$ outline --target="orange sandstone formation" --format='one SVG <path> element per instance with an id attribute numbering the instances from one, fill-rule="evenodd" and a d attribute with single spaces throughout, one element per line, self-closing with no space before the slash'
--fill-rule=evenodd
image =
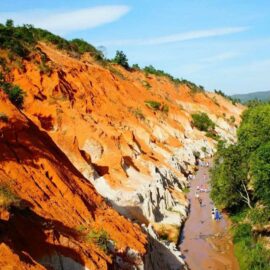
<path id="1" fill-rule="evenodd" d="M 34 54 L 28 59 L 23 59 L 20 67 L 11 66 L 7 79 L 14 84 L 20 86 L 26 93 L 24 107 L 21 113 L 11 104 L 2 92 L 0 98 L 0 111 L 8 116 L 8 123 L 0 122 L 0 183 L 8 184 L 23 201 L 23 207 L 12 207 L 7 218 L 1 221 L 0 261 L 6 268 L 10 261 L 19 261 L 22 269 L 43 269 L 41 265 L 57 265 L 59 260 L 76 268 L 78 263 L 90 269 L 107 269 L 113 265 L 134 265 L 143 267 L 142 259 L 146 252 L 146 237 L 137 224 L 133 224 L 110 207 L 95 189 L 119 212 L 137 223 L 153 224 L 156 229 L 167 227 L 176 242 L 180 225 L 186 217 L 187 201 L 182 189 L 187 185 L 186 176 L 193 171 L 195 162 L 194 152 L 199 151 L 202 157 L 213 154 L 215 141 L 191 125 L 191 113 L 206 112 L 217 125 L 216 133 L 230 141 L 235 140 L 235 127 L 239 122 L 243 107 L 232 102 L 214 93 L 194 91 L 184 84 L 176 84 L 165 77 L 159 77 L 136 70 L 128 71 L 121 67 L 113 64 L 102 65 L 86 54 L 81 58 L 75 58 L 45 43 L 39 43 L 39 48 L 46 56 L 49 72 L 45 73 L 38 65 L 39 56 Z M 108 254 L 94 241 L 86 241 L 88 232 L 104 229 L 114 246 Z M 169 258 L 165 247 L 159 244 L 158 240 L 151 245 L 161 250 L 166 255 L 154 255 L 149 259 L 145 259 L 145 269 L 157 269 L 162 266 L 148 267 L 152 260 L 161 257 L 163 269 L 171 269 L 165 258 Z M 156 236 L 149 226 L 148 246 Z M 154 109 L 149 105 L 149 101 L 160 102 L 160 109 Z M 178 266 L 183 263 L 177 258 L 168 260 Z M 234 124 L 230 119 L 231 115 L 236 118 Z M 180 256 L 173 254 L 173 258 Z"/>
<path id="2" fill-rule="evenodd" d="M 52 140 L 47 133 L 41 130 L 21 112 L 11 105 L 6 96 L 1 93 L 0 98 L 0 110 L 8 116 L 8 123 L 0 122 L 0 184 L 9 187 L 21 200 L 20 207 L 11 206 L 9 216 L 6 220 L 1 220 L 0 226 L 1 230 L 0 261 L 1 269 L 11 269 L 13 263 L 19 267 L 21 263 L 21 269 L 43 269 L 37 262 L 50 262 L 46 257 L 56 255 L 72 259 L 74 264 L 78 263 L 90 269 L 106 269 L 113 264 L 114 255 L 109 255 L 101 249 L 99 245 L 87 240 L 87 235 L 85 236 L 83 230 L 87 231 L 92 229 L 99 230 L 105 230 L 108 234 L 109 239 L 115 242 L 115 248 L 119 256 L 125 256 L 126 247 L 134 249 L 141 255 L 145 255 L 145 248 L 146 238 L 137 225 L 132 224 L 107 205 L 103 198 L 97 193 L 91 183 L 84 178 Z"/>

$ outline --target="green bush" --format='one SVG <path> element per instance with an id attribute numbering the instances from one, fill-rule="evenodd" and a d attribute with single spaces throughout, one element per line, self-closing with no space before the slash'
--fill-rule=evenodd
<path id="1" fill-rule="evenodd" d="M 161 103 L 156 101 L 150 100 L 146 101 L 145 100 L 145 105 L 155 110 L 159 110 L 161 107 Z"/>
<path id="2" fill-rule="evenodd" d="M 125 55 L 123 51 L 118 51 L 117 49 L 116 54 L 113 60 L 114 63 L 118 64 L 127 69 L 129 68 L 128 60 L 126 55 Z"/>
<path id="3" fill-rule="evenodd" d="M 108 253 L 109 239 L 110 241 L 109 236 L 107 232 L 105 230 L 101 229 L 102 230 L 92 230 L 87 234 L 86 238 L 87 240 L 96 244 L 105 252 Z"/>
<path id="4" fill-rule="evenodd" d="M 2 113 L 0 113 L 0 121 L 5 122 L 7 123 L 8 121 L 8 116 L 6 114 Z"/>
<path id="5" fill-rule="evenodd" d="M 6 185 L 1 184 L 0 187 L 0 208 L 8 210 L 11 206 L 19 207 L 21 202 L 21 201 L 17 195 Z"/>
<path id="6" fill-rule="evenodd" d="M 23 106 L 24 99 L 25 93 L 21 90 L 19 86 L 12 86 L 7 90 L 5 90 L 5 91 L 8 96 L 10 100 L 17 108 L 21 109 Z"/>
<path id="7" fill-rule="evenodd" d="M 164 103 L 161 109 L 162 112 L 167 113 L 169 112 L 169 106 L 165 104 Z"/>
<path id="8" fill-rule="evenodd" d="M 215 126 L 214 122 L 210 119 L 206 113 L 202 112 L 200 113 L 196 113 L 191 115 L 192 117 L 192 121 L 193 125 L 201 131 L 206 131 L 206 132 L 214 129 L 215 127 Z"/>
<path id="9" fill-rule="evenodd" d="M 147 81 L 144 80 L 143 79 L 142 84 L 147 90 L 150 90 L 152 88 L 151 84 Z"/>
<path id="10" fill-rule="evenodd" d="M 250 224 L 239 224 L 234 228 L 233 233 L 233 239 L 235 246 L 235 252 L 239 262 L 241 270 L 268 270 L 269 268 L 270 252 L 263 247 L 261 243 L 257 242 L 253 237 Z"/>
<path id="11" fill-rule="evenodd" d="M 141 70 L 139 65 L 137 64 L 133 64 L 132 67 L 133 70 Z"/>
<path id="12" fill-rule="evenodd" d="M 251 223 L 251 224 L 255 225 L 260 224 L 258 225 L 263 225 L 267 224 L 270 220 L 270 211 L 269 207 L 265 206 L 260 206 L 262 207 L 250 209 L 247 216 Z"/>
<path id="13" fill-rule="evenodd" d="M 88 52 L 98 60 L 102 60 L 104 57 L 103 53 L 92 45 L 81 39 L 74 39 L 70 41 L 66 40 L 61 37 L 51 33 L 49 31 L 38 28 L 34 28 L 32 25 L 14 26 L 13 20 L 7 20 L 6 25 L 0 24 L 0 48 L 7 49 L 9 50 L 18 56 L 23 58 L 27 57 L 33 51 L 39 51 L 35 47 L 38 41 L 48 42 L 55 45 L 58 49 L 65 50 L 71 53 L 77 53 L 80 55 L 86 52 Z"/>
<path id="14" fill-rule="evenodd" d="M 250 224 L 238 224 L 240 225 L 236 226 L 234 230 L 233 241 L 235 243 L 242 241 L 249 242 L 252 237 L 252 228 Z"/>
<path id="15" fill-rule="evenodd" d="M 231 124 L 235 123 L 236 120 L 234 116 L 230 116 L 230 120 L 229 118 L 230 123 L 233 123 Z"/>

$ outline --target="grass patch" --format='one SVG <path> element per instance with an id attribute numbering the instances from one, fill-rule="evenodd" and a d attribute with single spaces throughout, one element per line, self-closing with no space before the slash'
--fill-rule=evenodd
<path id="1" fill-rule="evenodd" d="M 101 230 L 94 229 L 90 231 L 86 236 L 87 241 L 94 243 L 100 247 L 105 253 L 108 253 L 109 245 L 109 236 L 107 232 L 105 230 L 101 229 Z"/>

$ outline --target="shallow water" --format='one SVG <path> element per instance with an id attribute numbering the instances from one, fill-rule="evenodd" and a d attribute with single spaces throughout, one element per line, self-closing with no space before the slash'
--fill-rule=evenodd
<path id="1" fill-rule="evenodd" d="M 201 192 L 200 197 L 202 200 L 202 207 L 200 205 L 197 198 L 195 198 L 196 187 L 201 185 L 205 188 L 209 189 L 209 168 L 204 167 L 200 167 L 196 175 L 196 178 L 190 182 L 190 191 L 187 198 L 190 200 L 190 211 L 189 216 L 182 231 L 180 248 L 190 269 L 193 270 L 204 270 L 208 269 L 219 270 L 239 270 L 239 266 L 233 251 L 233 244 L 229 232 L 230 223 L 227 217 L 223 214 L 222 219 L 219 221 L 212 220 L 211 211 L 213 205 L 208 192 Z"/>

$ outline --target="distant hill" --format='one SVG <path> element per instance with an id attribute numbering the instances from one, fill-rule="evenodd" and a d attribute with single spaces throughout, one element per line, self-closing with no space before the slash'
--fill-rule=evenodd
<path id="1" fill-rule="evenodd" d="M 256 99 L 264 101 L 270 100 L 270 91 L 263 91 L 259 92 L 255 92 L 244 94 L 236 94 L 231 96 L 236 99 L 240 99 L 243 103 L 244 102 L 251 100 Z"/>

